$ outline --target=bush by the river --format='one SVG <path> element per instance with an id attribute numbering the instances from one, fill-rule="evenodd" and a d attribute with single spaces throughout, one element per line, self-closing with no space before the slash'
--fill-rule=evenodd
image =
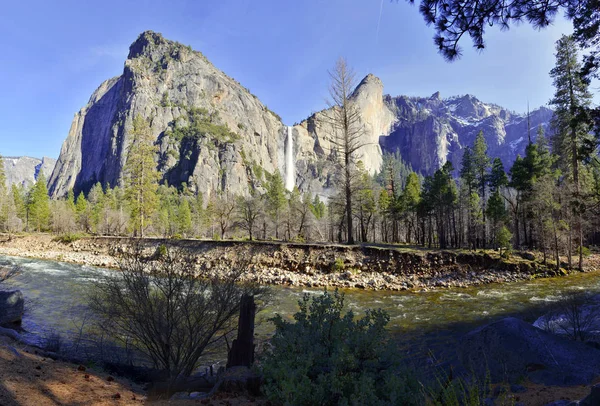
<path id="1" fill-rule="evenodd" d="M 356 318 L 351 310 L 344 314 L 344 296 L 337 291 L 330 293 L 326 291 L 323 295 L 313 296 L 305 295 L 299 303 L 300 310 L 294 316 L 295 323 L 288 321 L 278 315 L 272 319 L 276 329 L 271 348 L 264 356 L 261 365 L 264 378 L 264 390 L 269 399 L 275 403 L 289 405 L 415 405 L 422 403 L 421 391 L 418 382 L 413 375 L 402 367 L 385 328 L 390 318 L 383 310 L 368 310 L 363 318 Z"/>

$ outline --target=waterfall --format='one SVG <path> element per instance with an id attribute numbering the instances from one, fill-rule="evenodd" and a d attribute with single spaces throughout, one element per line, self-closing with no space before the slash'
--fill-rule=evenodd
<path id="1" fill-rule="evenodd" d="M 285 147 L 285 173 L 286 171 L 285 184 L 286 188 L 290 191 L 294 190 L 295 182 L 295 165 L 293 153 L 293 127 L 289 126 L 287 128 L 287 135 Z"/>

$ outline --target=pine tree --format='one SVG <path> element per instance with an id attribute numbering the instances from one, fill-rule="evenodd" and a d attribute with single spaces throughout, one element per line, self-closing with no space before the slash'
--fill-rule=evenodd
<path id="1" fill-rule="evenodd" d="M 157 149 L 153 142 L 152 133 L 147 121 L 142 116 L 137 115 L 133 121 L 132 142 L 129 148 L 125 169 L 124 183 L 127 197 L 131 211 L 131 224 L 136 236 L 143 237 L 145 229 L 151 224 L 151 216 L 156 208 L 157 202 L 157 192 L 159 176 L 154 159 Z"/>
<path id="2" fill-rule="evenodd" d="M 511 249 L 511 243 L 512 235 L 506 226 L 502 226 L 498 232 L 497 237 L 497 243 L 500 249 L 500 254 L 503 256 L 507 256 Z M 504 248 L 504 254 L 502 251 Z"/>
<path id="3" fill-rule="evenodd" d="M 475 174 L 475 182 L 480 196 L 481 208 L 483 215 L 483 238 L 482 242 L 484 248 L 487 243 L 486 220 L 485 214 L 486 202 L 486 187 L 488 180 L 488 171 L 490 167 L 490 159 L 487 153 L 487 145 L 482 131 L 480 131 L 475 140 L 472 151 L 472 159 L 473 171 Z"/>
<path id="4" fill-rule="evenodd" d="M 190 206 L 188 199 L 186 197 L 182 197 L 178 209 L 178 215 L 177 220 L 179 232 L 184 236 L 188 235 L 192 227 L 192 218 Z"/>
<path id="5" fill-rule="evenodd" d="M 20 186 L 13 184 L 11 188 L 12 194 L 11 192 L 16 211 L 16 214 L 21 220 L 25 221 L 27 216 L 26 194 L 24 189 L 22 185 Z"/>
<path id="6" fill-rule="evenodd" d="M 1 155 L 0 158 L 0 230 L 6 230 L 7 226 L 9 202 L 10 197 L 8 193 L 6 182 L 6 177 L 4 167 L 4 161 Z"/>
<path id="7" fill-rule="evenodd" d="M 437 235 L 440 248 L 444 249 L 447 248 L 453 235 L 456 240 L 456 229 L 452 230 L 452 215 L 457 201 L 458 193 L 455 181 L 452 175 L 453 169 L 451 162 L 449 160 L 442 168 L 436 171 L 432 177 L 428 177 L 424 183 L 423 188 L 423 197 L 421 201 L 427 204 L 427 212 L 433 214 L 437 231 Z M 430 235 L 429 240 L 432 241 L 432 230 L 430 226 Z"/>
<path id="8" fill-rule="evenodd" d="M 569 173 L 573 188 L 573 195 L 571 199 L 571 206 L 575 223 L 575 227 L 579 248 L 579 269 L 582 269 L 583 255 L 583 235 L 582 216 L 585 210 L 585 205 L 581 191 L 581 181 L 580 177 L 581 165 L 593 154 L 596 147 L 595 141 L 590 133 L 592 128 L 588 115 L 592 97 L 588 89 L 588 83 L 580 76 L 581 66 L 578 60 L 578 51 L 577 46 L 572 36 L 563 36 L 557 41 L 556 50 L 556 66 L 551 70 L 550 75 L 553 79 L 553 83 L 556 89 L 554 97 L 550 103 L 554 110 L 554 117 L 552 123 L 555 133 L 553 141 L 554 152 L 560 157 L 559 163 L 565 172 Z"/>
<path id="9" fill-rule="evenodd" d="M 320 199 L 318 195 L 315 195 L 310 205 L 310 209 L 313 214 L 317 220 L 319 220 L 323 218 L 326 214 L 326 206 Z"/>
<path id="10" fill-rule="evenodd" d="M 166 237 L 171 237 L 179 232 L 178 221 L 178 213 L 179 197 L 176 188 L 167 184 L 163 184 L 158 187 L 157 191 L 158 209 L 155 217 L 153 223 L 155 230 Z"/>
<path id="11" fill-rule="evenodd" d="M 506 220 L 507 213 L 504 200 L 501 195 L 500 189 L 508 185 L 508 178 L 504 170 L 502 162 L 498 157 L 493 160 L 488 182 L 490 187 L 491 195 L 487 203 L 486 212 L 487 217 L 491 220 L 493 240 L 497 245 L 498 241 L 499 225 Z"/>
<path id="12" fill-rule="evenodd" d="M 49 196 L 46 184 L 46 180 L 42 172 L 40 173 L 31 191 L 28 206 L 28 223 L 32 224 L 37 232 L 47 229 L 50 218 Z"/>
<path id="13" fill-rule="evenodd" d="M 402 196 L 401 197 L 406 215 L 406 240 L 409 245 L 412 241 L 411 235 L 415 233 L 415 240 L 418 238 L 416 237 L 417 229 L 416 218 L 418 205 L 421 197 L 421 185 L 418 176 L 415 172 L 410 172 L 406 179 L 406 184 L 402 192 Z"/>
<path id="14" fill-rule="evenodd" d="M 506 218 L 507 213 L 504 200 L 501 196 L 499 190 L 495 189 L 492 193 L 488 201 L 486 211 L 487 217 L 491 220 L 492 226 L 492 232 L 493 238 L 496 243 L 498 242 L 498 233 L 500 224 L 504 222 Z"/>
<path id="15" fill-rule="evenodd" d="M 88 205 L 84 193 L 80 192 L 76 200 L 75 208 L 76 218 L 78 223 L 80 227 L 83 231 L 88 232 L 90 227 L 87 210 Z"/>
<path id="16" fill-rule="evenodd" d="M 473 156 L 472 149 L 467 146 L 464 150 L 462 160 L 462 164 L 460 172 L 460 176 L 462 180 L 464 185 L 467 187 L 469 196 L 477 186 L 476 182 L 477 174 L 476 174 L 473 162 Z"/>
<path id="17" fill-rule="evenodd" d="M 504 169 L 502 162 L 499 158 L 495 158 L 492 163 L 492 165 L 489 177 L 489 183 L 491 191 L 494 192 L 499 191 L 500 188 L 508 185 L 508 178 Z"/>
<path id="18" fill-rule="evenodd" d="M 279 225 L 281 212 L 287 203 L 285 186 L 281 174 L 276 170 L 275 172 L 270 178 L 266 187 L 266 201 L 268 213 L 275 225 L 275 238 L 279 240 Z"/>
<path id="19" fill-rule="evenodd" d="M 98 181 L 91 189 L 88 194 L 87 198 L 89 205 L 90 213 L 90 217 L 91 227 L 94 233 L 103 234 L 100 226 L 102 214 L 104 207 L 104 200 L 105 194 L 102 186 Z"/>
<path id="20" fill-rule="evenodd" d="M 73 189 L 70 189 L 68 192 L 66 201 L 68 209 L 73 212 L 74 215 L 75 211 L 75 198 Z"/>
<path id="21" fill-rule="evenodd" d="M 369 230 L 371 223 L 376 211 L 376 203 L 373 188 L 373 182 L 371 177 L 365 169 L 363 163 L 359 161 L 358 170 L 360 175 L 355 190 L 356 200 L 355 198 L 356 205 L 355 210 L 358 218 L 361 241 L 366 242 L 368 241 Z"/>

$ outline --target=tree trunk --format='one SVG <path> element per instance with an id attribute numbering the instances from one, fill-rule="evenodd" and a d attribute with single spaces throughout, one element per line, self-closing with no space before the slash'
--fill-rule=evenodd
<path id="1" fill-rule="evenodd" d="M 254 358 L 254 327 L 255 321 L 256 307 L 253 295 L 243 295 L 240 302 L 240 313 L 238 327 L 237 339 L 233 340 L 232 346 L 228 356 L 228 360 L 226 366 L 228 368 L 236 366 L 244 366 L 249 367 L 253 364 Z"/>

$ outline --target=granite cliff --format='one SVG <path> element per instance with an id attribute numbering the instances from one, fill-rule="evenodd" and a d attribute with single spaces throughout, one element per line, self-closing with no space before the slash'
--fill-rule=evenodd
<path id="1" fill-rule="evenodd" d="M 54 171 L 49 181 L 49 189 L 52 196 L 62 196 L 70 189 L 88 191 L 95 182 L 118 185 L 130 142 L 133 118 L 139 114 L 148 119 L 160 151 L 156 164 L 170 184 L 188 183 L 191 188 L 208 194 L 222 189 L 235 194 L 245 193 L 262 179 L 265 171 L 283 170 L 283 146 L 287 132 L 280 119 L 240 84 L 217 69 L 200 53 L 178 43 L 166 40 L 159 33 L 145 32 L 131 45 L 122 76 L 107 80 L 94 92 L 87 105 L 76 114 Z"/>
<path id="2" fill-rule="evenodd" d="M 122 75 L 105 81 L 92 95 L 87 105 L 76 114 L 49 182 L 50 194 L 55 197 L 65 195 L 69 189 L 87 192 L 95 182 L 111 185 L 119 184 L 131 136 L 133 118 L 138 114 L 148 119 L 159 150 L 156 161 L 165 181 L 174 186 L 186 182 L 190 188 L 207 196 L 220 191 L 235 194 L 246 194 L 254 188 L 262 189 L 269 175 L 278 170 L 286 178 L 286 171 L 291 171 L 296 184 L 302 191 L 329 195 L 334 185 L 335 166 L 332 151 L 332 132 L 325 119 L 328 110 L 317 112 L 289 130 L 277 115 L 260 102 L 250 91 L 211 64 L 203 54 L 176 42 L 167 40 L 157 33 L 146 31 L 131 46 Z M 479 130 L 483 130 L 492 156 L 499 156 L 508 168 L 518 153 L 523 153 L 528 138 L 526 117 L 492 104 L 484 103 L 469 95 L 444 99 L 437 93 L 428 98 L 384 95 L 382 80 L 369 73 L 351 94 L 360 109 L 366 145 L 358 151 L 366 169 L 372 174 L 380 170 L 383 151 L 398 152 L 417 171 L 429 175 L 449 159 L 458 167 L 464 146 L 471 144 Z M 542 108 L 531 113 L 531 136 L 539 125 L 547 126 L 552 114 L 550 110 Z M 292 136 L 292 144 L 288 143 L 288 131 Z"/>

